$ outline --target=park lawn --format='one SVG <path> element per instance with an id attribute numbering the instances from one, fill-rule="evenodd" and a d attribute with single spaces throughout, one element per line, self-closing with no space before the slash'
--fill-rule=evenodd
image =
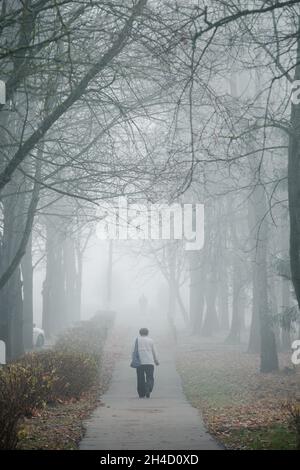
<path id="1" fill-rule="evenodd" d="M 203 350 L 199 349 L 178 353 L 177 366 L 182 379 L 184 392 L 191 404 L 199 410 L 210 433 L 227 448 L 232 449 L 296 449 L 296 435 L 285 407 L 286 401 L 300 396 L 300 368 L 293 369 L 289 355 L 280 355 L 281 370 L 277 373 L 267 374 L 259 374 L 259 359 L 257 355 L 249 354 L 235 350 L 213 350 L 209 348 Z"/>

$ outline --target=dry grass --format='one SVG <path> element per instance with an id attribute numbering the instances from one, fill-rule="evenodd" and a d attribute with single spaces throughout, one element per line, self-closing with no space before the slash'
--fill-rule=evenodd
<path id="1" fill-rule="evenodd" d="M 180 353 L 178 357 L 178 369 L 182 378 L 185 393 L 192 404 L 201 411 L 205 422 L 210 432 L 229 448 L 241 449 L 250 448 L 296 448 L 296 435 L 291 425 L 290 417 L 284 405 L 300 394 L 300 368 L 293 369 L 289 355 L 280 355 L 281 371 L 271 374 L 259 374 L 259 360 L 258 356 L 227 348 L 223 351 L 219 348 L 206 347 L 205 350 L 200 348 Z"/>

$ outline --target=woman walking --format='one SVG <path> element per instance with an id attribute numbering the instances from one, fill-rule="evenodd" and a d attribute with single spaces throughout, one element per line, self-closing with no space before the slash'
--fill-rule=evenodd
<path id="1" fill-rule="evenodd" d="M 154 386 L 154 365 L 159 365 L 156 351 L 153 340 L 148 336 L 150 331 L 146 328 L 142 328 L 139 332 L 139 336 L 135 340 L 134 348 L 132 356 L 132 361 L 131 366 L 136 368 L 137 374 L 137 388 L 138 394 L 140 398 L 149 398 Z"/>

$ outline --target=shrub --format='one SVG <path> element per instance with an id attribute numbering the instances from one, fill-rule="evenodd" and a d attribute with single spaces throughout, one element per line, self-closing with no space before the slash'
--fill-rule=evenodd
<path id="1" fill-rule="evenodd" d="M 43 405 L 45 399 L 49 390 L 52 386 L 52 377 L 47 373 L 44 377 L 38 369 L 34 374 L 32 369 L 17 363 L 4 367 L 0 371 L 0 449 L 11 449 L 15 448 L 17 441 L 18 428 L 21 419 L 26 416 L 31 416 L 34 409 Z"/>
<path id="2" fill-rule="evenodd" d="M 93 356 L 98 361 L 100 366 L 103 349 L 108 332 L 111 327 L 114 320 L 114 314 L 112 313 L 105 312 L 97 314 L 90 320 L 85 322 L 81 322 L 78 326 L 72 328 L 63 333 L 58 339 L 55 346 L 55 350 L 73 353 L 78 353 L 78 352 Z"/>
<path id="3" fill-rule="evenodd" d="M 100 373 L 104 345 L 109 330 L 112 326 L 114 319 L 114 312 L 98 312 L 91 320 L 83 322 L 65 332 L 58 338 L 53 351 L 56 355 L 58 361 L 56 373 L 59 379 L 56 386 L 62 396 L 62 389 L 65 397 L 73 397 L 77 398 L 94 384 Z M 65 388 L 62 387 L 67 384 Z"/>
<path id="4" fill-rule="evenodd" d="M 65 398 L 69 398 L 73 397 L 79 399 L 82 393 L 86 391 L 94 385 L 98 377 L 99 370 L 97 362 L 93 357 L 88 354 L 62 351 L 63 352 L 55 351 L 54 353 L 57 367 L 56 371 L 57 381 L 54 388 L 54 392 L 57 397 Z"/>
<path id="5" fill-rule="evenodd" d="M 113 322 L 113 316 L 109 314 L 105 315 L 97 315 L 91 320 L 80 324 L 64 333 L 59 339 L 53 350 L 29 353 L 14 363 L 0 368 L 0 449 L 13 449 L 17 446 L 19 428 L 21 421 L 24 417 L 30 417 L 35 409 L 41 407 L 46 403 L 73 398 L 79 399 L 81 395 L 96 383 L 100 371 L 103 348 L 108 331 Z"/>
<path id="6" fill-rule="evenodd" d="M 82 393 L 90 388 L 95 382 L 98 376 L 98 369 L 97 364 L 94 358 L 84 353 L 50 350 L 27 354 L 19 361 L 37 380 L 44 380 L 44 378 L 50 376 L 51 378 L 50 383 L 52 384 L 46 389 L 41 389 L 44 391 L 43 400 L 49 403 L 70 398 L 79 398 Z"/>
<path id="7" fill-rule="evenodd" d="M 105 341 L 106 335 L 100 328 L 94 328 L 89 324 L 87 325 L 81 325 L 68 330 L 62 335 L 58 339 L 54 347 L 55 350 L 58 351 L 76 354 L 80 352 L 80 353 L 93 356 L 97 359 L 101 359 L 103 347 Z"/>

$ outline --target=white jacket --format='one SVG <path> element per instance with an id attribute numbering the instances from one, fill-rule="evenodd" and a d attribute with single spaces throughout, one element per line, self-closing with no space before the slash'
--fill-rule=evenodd
<path id="1" fill-rule="evenodd" d="M 138 336 L 138 350 L 140 361 L 142 365 L 150 365 L 148 364 L 154 365 L 158 360 L 156 351 L 153 340 L 150 337 L 146 336 Z"/>

